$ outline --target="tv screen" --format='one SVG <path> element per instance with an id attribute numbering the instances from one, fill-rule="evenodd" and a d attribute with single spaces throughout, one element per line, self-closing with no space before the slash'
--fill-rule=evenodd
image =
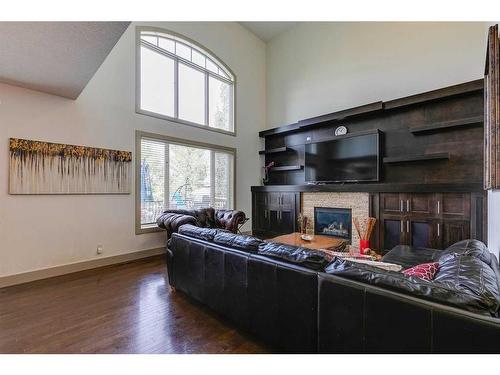
<path id="1" fill-rule="evenodd" d="M 305 147 L 305 180 L 309 182 L 346 182 L 375 181 L 379 181 L 379 133 L 345 137 L 323 142 L 306 144 Z"/>

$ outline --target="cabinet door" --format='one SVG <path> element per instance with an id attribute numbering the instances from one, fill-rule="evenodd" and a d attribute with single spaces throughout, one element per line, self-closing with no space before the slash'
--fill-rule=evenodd
<path id="1" fill-rule="evenodd" d="M 403 222 L 402 218 L 397 216 L 388 216 L 386 215 L 381 217 L 380 226 L 380 232 L 382 249 L 386 251 L 390 250 L 394 247 L 401 244 L 405 244 L 406 240 L 404 231 Z"/>
<path id="2" fill-rule="evenodd" d="M 257 193 L 253 193 L 254 200 L 256 205 L 264 206 L 267 205 L 267 199 L 268 193 L 263 193 L 259 192 Z"/>
<path id="3" fill-rule="evenodd" d="M 440 242 L 438 237 L 437 228 L 439 224 L 437 220 L 425 218 L 421 219 L 413 217 L 408 217 L 404 222 L 404 231 L 406 232 L 407 240 L 407 244 L 416 247 L 439 248 Z"/>
<path id="4" fill-rule="evenodd" d="M 294 232 L 295 224 L 295 218 L 294 211 L 292 210 L 282 210 L 280 211 L 279 212 L 279 234 L 286 234 Z"/>
<path id="5" fill-rule="evenodd" d="M 270 209 L 269 211 L 268 209 L 269 223 L 269 227 L 267 231 L 266 232 L 268 238 L 270 237 L 274 237 L 280 234 L 280 211 L 275 209 Z"/>
<path id="6" fill-rule="evenodd" d="M 380 195 L 380 209 L 381 213 L 389 214 L 391 215 L 398 214 L 402 214 L 404 208 L 404 204 L 403 199 L 404 195 L 397 193 L 384 193 Z"/>
<path id="7" fill-rule="evenodd" d="M 439 233 L 442 240 L 441 248 L 444 249 L 453 244 L 462 240 L 470 238 L 470 221 L 464 220 L 443 220 L 440 224 Z"/>
<path id="8" fill-rule="evenodd" d="M 413 217 L 433 217 L 437 214 L 436 199 L 435 194 L 417 193 L 412 193 L 410 194 L 406 194 L 403 198 L 403 206 L 405 212 Z"/>
<path id="9" fill-rule="evenodd" d="M 278 209 L 280 205 L 281 199 L 281 193 L 277 192 L 272 192 L 274 193 L 268 193 L 268 202 L 267 204 L 269 208 Z"/>
<path id="10" fill-rule="evenodd" d="M 257 211 L 256 219 L 257 221 L 256 225 L 256 229 L 262 232 L 268 231 L 270 226 L 269 223 L 269 212 L 265 206 L 260 206 L 258 210 Z"/>
<path id="11" fill-rule="evenodd" d="M 269 232 L 271 227 L 270 222 L 270 212 L 268 204 L 269 200 L 269 193 L 259 193 L 253 193 L 253 212 L 252 227 L 253 235 L 260 237 L 269 237 Z"/>
<path id="12" fill-rule="evenodd" d="M 437 203 L 439 211 L 440 216 L 444 219 L 459 219 L 466 220 L 470 219 L 470 193 L 444 193 L 438 195 L 438 201 Z"/>
<path id="13" fill-rule="evenodd" d="M 294 209 L 295 205 L 295 193 L 280 193 L 280 205 L 281 209 L 292 210 Z"/>

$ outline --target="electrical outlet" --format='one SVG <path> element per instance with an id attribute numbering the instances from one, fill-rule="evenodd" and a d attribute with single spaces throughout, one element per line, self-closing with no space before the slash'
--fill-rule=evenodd
<path id="1" fill-rule="evenodd" d="M 98 245 L 97 248 L 96 253 L 99 255 L 103 253 L 103 245 Z"/>

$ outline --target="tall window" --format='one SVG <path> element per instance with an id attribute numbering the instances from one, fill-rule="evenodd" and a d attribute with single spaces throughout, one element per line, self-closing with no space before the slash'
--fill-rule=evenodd
<path id="1" fill-rule="evenodd" d="M 231 72 L 223 63 L 210 53 L 193 42 L 178 36 L 155 30 L 139 29 L 138 33 L 139 43 L 139 62 L 137 112 L 169 119 L 192 125 L 201 126 L 225 132 L 234 133 L 234 76 Z"/>
<path id="2" fill-rule="evenodd" d="M 152 135 L 138 132 L 137 139 L 138 144 L 137 155 L 140 165 L 137 169 L 138 193 L 138 222 L 141 229 L 154 226 L 156 219 L 165 208 L 178 209 L 190 209 L 210 206 L 217 208 L 233 208 L 234 182 L 234 163 L 235 153 L 234 149 L 224 148 L 217 146 L 194 143 L 177 139 Z"/>

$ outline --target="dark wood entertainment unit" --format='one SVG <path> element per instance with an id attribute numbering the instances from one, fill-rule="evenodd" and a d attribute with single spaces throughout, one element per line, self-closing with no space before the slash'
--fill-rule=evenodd
<path id="1" fill-rule="evenodd" d="M 263 157 L 265 165 L 274 161 L 275 165 L 269 172 L 269 179 L 265 186 L 252 186 L 252 227 L 254 234 L 267 238 L 296 231 L 298 214 L 301 210 L 301 194 L 315 192 L 361 192 L 369 194 L 369 214 L 379 219 L 371 241 L 371 247 L 387 250 L 398 244 L 408 244 L 442 248 L 467 237 L 486 241 L 486 196 L 483 186 L 484 165 L 483 161 L 484 147 L 483 120 L 484 114 L 483 79 L 473 81 L 395 100 L 374 103 L 300 121 L 296 123 L 260 132 L 259 136 L 265 139 L 265 149 L 259 152 Z M 375 132 L 381 132 L 380 177 L 379 182 L 351 183 L 306 184 L 304 170 L 305 144 Z M 335 129 L 342 125 L 348 128 L 348 134 L 341 136 L 334 136 Z"/>

